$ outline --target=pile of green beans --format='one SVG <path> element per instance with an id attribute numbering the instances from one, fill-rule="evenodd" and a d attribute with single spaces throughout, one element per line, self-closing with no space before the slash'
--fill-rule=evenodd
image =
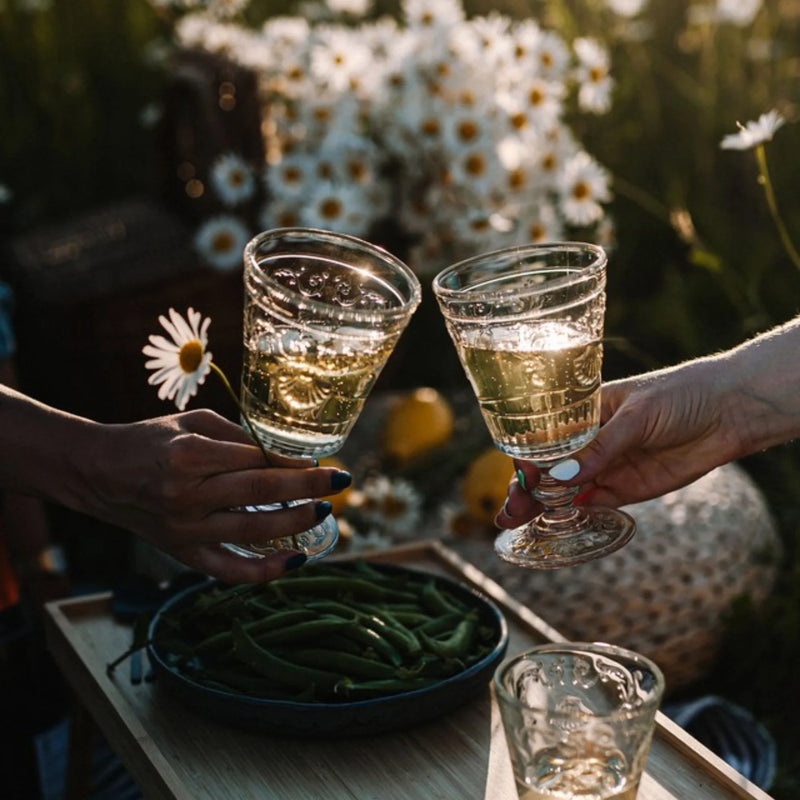
<path id="1" fill-rule="evenodd" d="M 361 559 L 338 564 L 316 563 L 265 584 L 216 585 L 161 613 L 152 645 L 173 669 L 206 686 L 260 698 L 331 703 L 377 698 L 429 686 L 458 673 L 484 658 L 497 644 L 497 627 L 481 617 L 481 607 L 458 596 L 431 576 L 415 572 L 382 570 Z"/>

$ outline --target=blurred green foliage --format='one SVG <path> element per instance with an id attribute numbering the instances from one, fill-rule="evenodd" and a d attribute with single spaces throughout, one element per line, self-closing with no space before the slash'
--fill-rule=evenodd
<path id="1" fill-rule="evenodd" d="M 774 107 L 790 121 L 767 146 L 767 157 L 783 217 L 797 242 L 800 235 L 800 113 L 800 0 L 767 0 L 751 27 L 687 25 L 690 0 L 650 0 L 642 19 L 644 30 L 612 15 L 601 0 L 471 0 L 465 7 L 476 14 L 494 10 L 516 16 L 531 15 L 569 36 L 594 36 L 610 48 L 616 89 L 611 113 L 591 120 L 575 116 L 576 135 L 613 174 L 616 197 L 610 209 L 616 224 L 617 244 L 610 257 L 605 378 L 613 378 L 735 345 L 754 333 L 795 316 L 800 308 L 800 275 L 784 252 L 767 209 L 753 151 L 722 151 L 721 138 Z M 0 7 L 0 183 L 12 192 L 10 200 L 0 203 L 0 233 L 15 234 L 115 199 L 160 191 L 160 157 L 155 130 L 142 123 L 144 110 L 160 101 L 166 75 L 160 49 L 169 39 L 169 21 L 143 0 L 51 0 L 5 0 Z M 764 609 L 754 610 L 744 601 L 731 613 L 730 630 L 717 670 L 703 688 L 739 701 L 767 723 L 779 742 L 779 776 L 772 793 L 781 800 L 800 796 L 800 727 L 789 711 L 798 695 L 796 662 L 800 661 L 800 461 L 795 444 L 749 458 L 745 465 L 767 495 L 787 547 L 775 594 Z M 255 1 L 251 14 L 281 13 L 292 4 Z M 376 4 L 379 10 L 396 7 L 387 1 Z"/>

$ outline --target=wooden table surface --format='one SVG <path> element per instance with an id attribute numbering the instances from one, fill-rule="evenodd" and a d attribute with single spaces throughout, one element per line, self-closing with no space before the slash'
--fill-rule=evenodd
<path id="1" fill-rule="evenodd" d="M 516 800 L 517 796 L 499 713 L 488 686 L 479 698 L 435 721 L 405 731 L 374 736 L 321 740 L 289 738 L 246 732 L 209 721 L 169 696 L 157 681 L 131 685 L 127 669 L 119 669 L 109 678 L 104 667 L 130 645 L 131 629 L 112 618 L 110 593 L 53 602 L 48 605 L 48 645 L 83 709 L 89 712 L 149 800 L 246 800 L 258 798 L 288 800 Z M 768 796 L 660 713 L 638 800 L 771 800 Z M 491 597 L 503 610 L 509 626 L 508 656 L 537 643 L 563 639 L 544 620 L 514 600 L 478 570 L 435 541 L 368 555 L 371 560 L 399 563 L 456 578 Z"/>

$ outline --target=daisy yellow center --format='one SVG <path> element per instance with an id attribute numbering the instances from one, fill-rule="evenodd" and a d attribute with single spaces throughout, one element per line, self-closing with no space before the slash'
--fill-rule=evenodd
<path id="1" fill-rule="evenodd" d="M 528 97 L 530 105 L 535 106 L 541 105 L 544 101 L 544 95 L 542 91 L 538 88 L 534 88 L 529 91 Z"/>
<path id="2" fill-rule="evenodd" d="M 329 198 L 322 203 L 320 209 L 321 216 L 327 219 L 335 219 L 341 216 L 342 210 L 342 205 L 336 198 Z"/>
<path id="3" fill-rule="evenodd" d="M 589 188 L 585 182 L 579 181 L 574 185 L 572 193 L 574 198 L 577 200 L 586 200 L 590 195 Z"/>
<path id="4" fill-rule="evenodd" d="M 486 165 L 483 156 L 479 154 L 472 154 L 466 159 L 465 166 L 465 171 L 469 174 L 475 176 L 484 174 Z"/>
<path id="5" fill-rule="evenodd" d="M 222 231 L 213 236 L 212 249 L 213 251 L 219 253 L 226 253 L 230 251 L 234 245 L 234 238 L 230 232 L 226 231 Z"/>
<path id="6" fill-rule="evenodd" d="M 196 371 L 201 364 L 204 351 L 203 346 L 198 340 L 191 340 L 183 344 L 179 352 L 179 365 L 184 373 L 190 374 Z"/>
<path id="7" fill-rule="evenodd" d="M 514 128 L 518 130 L 524 129 L 527 125 L 528 120 L 526 115 L 521 112 L 516 112 L 511 117 L 511 123 Z"/>
<path id="8" fill-rule="evenodd" d="M 428 118 L 422 122 L 422 132 L 427 136 L 438 136 L 440 130 L 440 126 L 438 120 L 432 118 Z"/>
<path id="9" fill-rule="evenodd" d="M 606 76 L 605 70 L 600 67 L 593 67 L 589 73 L 589 77 L 591 82 L 598 83 L 602 81 Z"/>
<path id="10" fill-rule="evenodd" d="M 473 121 L 462 121 L 458 127 L 458 136 L 463 141 L 471 141 L 478 136 L 478 127 Z"/>

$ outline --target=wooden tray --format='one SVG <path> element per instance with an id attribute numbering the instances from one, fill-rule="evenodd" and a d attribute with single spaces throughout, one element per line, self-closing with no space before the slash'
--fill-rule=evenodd
<path id="1" fill-rule="evenodd" d="M 136 780 L 148 800 L 164 798 L 194 800 L 238 800 L 267 796 L 275 800 L 363 800 L 381 797 L 404 800 L 432 797 L 456 800 L 517 800 L 516 792 L 498 710 L 488 686 L 484 696 L 437 721 L 402 732 L 375 737 L 316 741 L 287 739 L 247 733 L 210 722 L 166 696 L 156 682 L 132 685 L 127 668 L 119 668 L 112 678 L 106 675 L 106 664 L 124 651 L 131 641 L 131 628 L 112 619 L 110 593 L 52 602 L 47 607 L 48 646 L 76 694 Z M 771 799 L 765 794 L 661 713 L 638 798 L 644 800 L 728 800 L 732 798 Z M 518 603 L 481 572 L 438 542 L 427 542 L 368 555 L 371 560 L 398 563 L 457 578 L 493 598 L 506 615 L 510 635 L 508 656 L 540 642 L 564 640 L 561 635 L 530 610 Z"/>

